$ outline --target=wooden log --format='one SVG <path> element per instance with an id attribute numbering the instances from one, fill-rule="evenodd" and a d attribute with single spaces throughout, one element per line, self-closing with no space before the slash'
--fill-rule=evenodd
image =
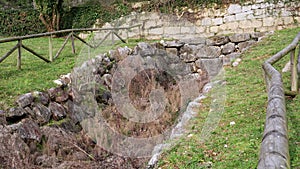
<path id="1" fill-rule="evenodd" d="M 17 66 L 18 70 L 21 70 L 21 54 L 22 40 L 19 40 L 18 43 L 18 51 L 17 62 Z"/>
<path id="2" fill-rule="evenodd" d="M 112 32 L 110 32 L 112 31 L 108 32 L 105 36 L 94 48 L 98 48 L 109 36 Z"/>
<path id="3" fill-rule="evenodd" d="M 19 36 L 10 38 L 0 39 L 0 43 L 10 42 L 12 41 L 23 40 L 32 38 L 43 37 L 53 35 L 64 33 L 76 32 L 89 31 L 99 31 L 116 30 L 120 30 L 131 29 L 135 27 L 140 27 L 141 25 L 142 24 L 138 24 L 136 25 L 135 25 L 127 27 L 109 28 L 87 28 L 69 29 L 63 30 L 50 32 L 35 34 L 23 36 Z"/>
<path id="4" fill-rule="evenodd" d="M 276 54 L 274 55 L 265 62 L 267 62 L 271 64 L 275 64 L 278 61 L 284 56 L 290 52 L 291 50 L 295 49 L 298 44 L 300 40 L 300 32 L 299 32 L 292 42 L 292 43 L 282 50 Z"/>
<path id="5" fill-rule="evenodd" d="M 29 52 L 43 60 L 48 63 L 51 62 L 49 60 L 38 54 L 36 52 L 29 48 L 23 45 L 22 44 L 22 48 L 23 48 Z"/>
<path id="6" fill-rule="evenodd" d="M 19 47 L 19 43 L 16 45 L 8 52 L 0 58 L 0 63 L 4 60 L 11 54 Z"/>
<path id="7" fill-rule="evenodd" d="M 298 90 L 298 78 L 297 63 L 298 65 L 297 61 L 297 57 L 295 55 L 295 50 L 296 49 L 292 50 L 290 54 L 291 70 L 291 91 L 293 92 L 297 92 Z"/>
<path id="8" fill-rule="evenodd" d="M 259 160 L 257 169 L 281 168 L 288 169 L 290 168 L 290 160 L 288 148 L 288 136 L 285 101 L 283 84 L 281 74 L 268 62 L 263 63 L 263 67 L 265 74 L 266 81 L 268 82 L 267 86 L 268 90 L 268 104 L 266 114 L 266 118 L 265 125 L 262 142 L 261 144 Z"/>
<path id="9" fill-rule="evenodd" d="M 53 61 L 53 42 L 51 34 L 49 37 L 49 58 L 52 63 Z"/>
<path id="10" fill-rule="evenodd" d="M 114 33 L 112 31 L 111 35 L 112 47 L 114 44 Z"/>
<path id="11" fill-rule="evenodd" d="M 70 33 L 65 40 L 61 48 L 59 49 L 54 58 L 55 59 L 59 56 L 62 51 L 67 43 L 71 35 L 71 33 Z"/>
<path id="12" fill-rule="evenodd" d="M 75 34 L 73 34 L 73 36 L 88 46 L 92 48 L 96 48 L 95 47 L 91 45 L 81 38 Z"/>
<path id="13" fill-rule="evenodd" d="M 76 51 L 75 50 L 74 35 L 73 37 L 74 33 L 73 31 L 71 34 L 71 36 L 72 50 L 72 52 L 74 55 Z"/>
<path id="14" fill-rule="evenodd" d="M 288 154 L 288 142 L 287 138 L 275 132 L 264 138 L 261 145 L 261 150 L 260 157 L 257 169 L 284 169 L 289 169 L 290 167 L 289 160 L 290 158 Z"/>
<path id="15" fill-rule="evenodd" d="M 123 43 L 126 43 L 126 41 L 119 36 L 114 30 L 113 33 L 113 34 L 119 38 Z"/>

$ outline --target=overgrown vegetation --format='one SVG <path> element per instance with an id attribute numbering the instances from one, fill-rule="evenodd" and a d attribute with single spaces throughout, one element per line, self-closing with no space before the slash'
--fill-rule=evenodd
<path id="1" fill-rule="evenodd" d="M 275 32 L 275 34 L 270 36 L 242 55 L 243 62 L 237 67 L 230 67 L 226 68 L 226 96 L 225 111 L 216 129 L 208 140 L 201 142 L 200 134 L 205 120 L 209 111 L 211 99 L 209 98 L 203 102 L 204 107 L 199 113 L 198 117 L 194 119 L 190 127 L 189 137 L 185 137 L 177 142 L 179 143 L 171 149 L 165 152 L 159 163 L 159 167 L 164 168 L 205 168 L 224 169 L 241 168 L 254 169 L 257 165 L 259 157 L 259 151 L 264 125 L 267 101 L 267 94 L 261 64 L 268 58 L 278 52 L 289 44 L 300 30 L 300 28 L 295 29 L 289 29 Z M 295 99 L 287 98 L 287 110 L 289 134 L 289 143 L 291 162 L 292 168 L 300 168 L 300 160 L 299 156 L 300 152 L 300 125 L 300 116 L 299 112 L 300 102 L 299 94 Z M 286 90 L 290 89 L 289 80 L 290 73 L 283 74 Z M 277 64 L 277 69 L 281 70 L 289 58 L 289 56 L 287 56 Z M 230 122 L 236 123 L 230 126 Z"/>

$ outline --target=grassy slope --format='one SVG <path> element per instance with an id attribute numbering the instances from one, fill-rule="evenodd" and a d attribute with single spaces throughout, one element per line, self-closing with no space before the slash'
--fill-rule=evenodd
<path id="1" fill-rule="evenodd" d="M 47 63 L 28 52 L 22 49 L 22 70 L 17 70 L 16 63 L 17 65 L 17 50 L 0 64 L 0 110 L 4 110 L 13 106 L 16 98 L 18 96 L 25 93 L 35 91 L 43 91 L 55 86 L 52 80 L 58 79 L 60 75 L 71 72 L 78 59 L 86 59 L 89 57 L 106 52 L 109 50 L 118 46 L 124 46 L 126 45 L 130 47 L 136 45 L 137 41 L 135 40 L 130 40 L 128 44 L 123 44 L 118 40 L 113 47 L 110 42 L 105 42 L 105 46 L 101 46 L 95 50 L 88 50 L 80 41 L 76 40 L 75 42 L 76 54 L 72 53 L 70 40 L 59 57 L 52 63 Z M 34 39 L 23 40 L 23 44 L 45 57 L 48 58 L 49 55 L 48 38 L 38 38 Z M 8 52 L 17 42 L 11 42 L 9 43 L 4 43 L 0 44 L 0 56 L 2 56 Z M 65 38 L 53 38 L 53 54 L 54 56 L 64 42 Z"/>
<path id="2" fill-rule="evenodd" d="M 200 112 L 198 118 L 194 119 L 190 127 L 191 131 L 192 137 L 186 137 L 180 140 L 176 146 L 164 153 L 162 158 L 159 163 L 159 167 L 164 168 L 206 168 L 210 166 L 215 169 L 229 169 L 238 168 L 245 169 L 256 168 L 258 160 L 258 155 L 264 127 L 267 97 L 263 75 L 261 66 L 264 60 L 281 50 L 289 44 L 300 30 L 300 28 L 295 28 L 276 32 L 249 50 L 242 56 L 243 60 L 239 66 L 234 68 L 230 67 L 226 68 L 226 78 L 227 84 L 226 89 L 227 97 L 225 105 L 225 111 L 218 126 L 209 139 L 205 143 L 201 143 L 199 138 L 203 124 L 209 110 L 210 102 L 210 97 L 203 102 L 204 108 Z M 300 108 L 300 95 L 293 100 L 287 99 L 288 124 L 289 130 L 289 141 L 291 161 L 292 168 L 300 168 L 300 161 L 299 157 L 300 151 L 300 132 L 300 116 L 299 112 Z M 289 73 L 284 74 L 284 83 L 287 90 L 290 86 L 288 82 L 289 78 Z M 288 56 L 276 65 L 279 71 L 282 68 L 289 57 Z M 235 125 L 229 125 L 234 120 Z"/>

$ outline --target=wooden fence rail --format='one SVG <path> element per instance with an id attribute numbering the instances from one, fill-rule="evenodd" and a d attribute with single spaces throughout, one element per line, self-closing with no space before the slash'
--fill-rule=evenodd
<path id="1" fill-rule="evenodd" d="M 126 30 L 127 32 L 127 37 L 126 37 L 128 40 L 128 31 L 133 28 L 138 27 L 140 33 L 140 30 L 141 24 L 137 24 L 129 27 L 106 28 L 89 28 L 73 29 L 69 29 L 51 32 L 42 33 L 23 36 L 14 37 L 10 38 L 0 39 L 0 44 L 14 41 L 18 41 L 16 45 L 0 58 L 0 63 L 2 62 L 9 56 L 17 49 L 18 49 L 17 65 L 18 69 L 21 69 L 21 58 L 22 58 L 21 54 L 22 54 L 21 50 L 22 48 L 26 50 L 44 61 L 48 63 L 54 61 L 61 53 L 68 41 L 71 40 L 72 48 L 72 52 L 75 53 L 75 47 L 74 40 L 75 38 L 79 40 L 86 45 L 92 48 L 96 48 L 100 46 L 111 34 L 112 39 L 114 35 L 118 38 L 124 43 L 126 43 L 126 41 L 119 36 L 116 31 L 121 30 Z M 45 37 L 48 36 L 49 38 L 49 60 L 35 52 L 34 50 L 22 44 L 22 41 L 26 39 L 37 38 L 41 37 Z M 85 31 L 109 31 L 107 35 L 100 41 L 100 43 L 94 46 L 90 44 L 83 39 L 76 35 L 75 32 L 82 32 Z M 69 33 L 67 37 L 62 46 L 55 55 L 53 58 L 53 52 L 52 47 L 53 49 L 52 36 L 55 35 L 60 34 L 63 33 Z M 114 41 L 114 39 L 111 40 Z"/>
<path id="2" fill-rule="evenodd" d="M 261 144 L 259 160 L 257 169 L 273 169 L 277 168 L 284 169 L 290 169 L 290 160 L 288 144 L 288 135 L 286 113 L 286 108 L 285 97 L 282 79 L 281 75 L 272 65 L 279 61 L 282 58 L 289 53 L 291 55 L 290 59 L 291 63 L 291 91 L 297 93 L 298 93 L 298 73 L 299 63 L 297 63 L 299 59 L 300 51 L 296 59 L 295 52 L 300 40 L 300 31 L 291 44 L 264 62 L 263 67 L 265 74 L 265 78 L 267 87 L 268 95 L 268 104 L 266 114 L 266 118 L 262 142 Z"/>

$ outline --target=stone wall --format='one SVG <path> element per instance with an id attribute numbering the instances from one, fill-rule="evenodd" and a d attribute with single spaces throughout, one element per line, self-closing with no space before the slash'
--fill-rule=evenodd
<path id="1" fill-rule="evenodd" d="M 240 4 L 232 4 L 221 7 L 216 7 L 192 10 L 187 8 L 184 12 L 179 12 L 175 15 L 169 15 L 157 13 L 133 13 L 129 16 L 123 17 L 110 23 L 106 23 L 103 27 L 105 28 L 110 27 L 124 27 L 138 24 L 142 24 L 141 29 L 135 28 L 128 32 L 128 37 L 138 37 L 140 32 L 141 35 L 149 39 L 171 38 L 180 39 L 187 39 L 195 37 L 209 37 L 217 35 L 223 35 L 237 33 L 245 33 L 262 32 L 278 30 L 286 28 L 295 27 L 299 26 L 300 20 L 300 1 L 296 0 L 292 2 L 284 2 L 281 0 L 277 3 L 270 3 L 263 0 L 254 0 Z M 120 31 L 121 37 L 127 38 L 127 31 Z M 104 32 L 102 32 L 97 35 L 102 38 Z M 95 27 L 100 27 L 96 22 Z"/>

